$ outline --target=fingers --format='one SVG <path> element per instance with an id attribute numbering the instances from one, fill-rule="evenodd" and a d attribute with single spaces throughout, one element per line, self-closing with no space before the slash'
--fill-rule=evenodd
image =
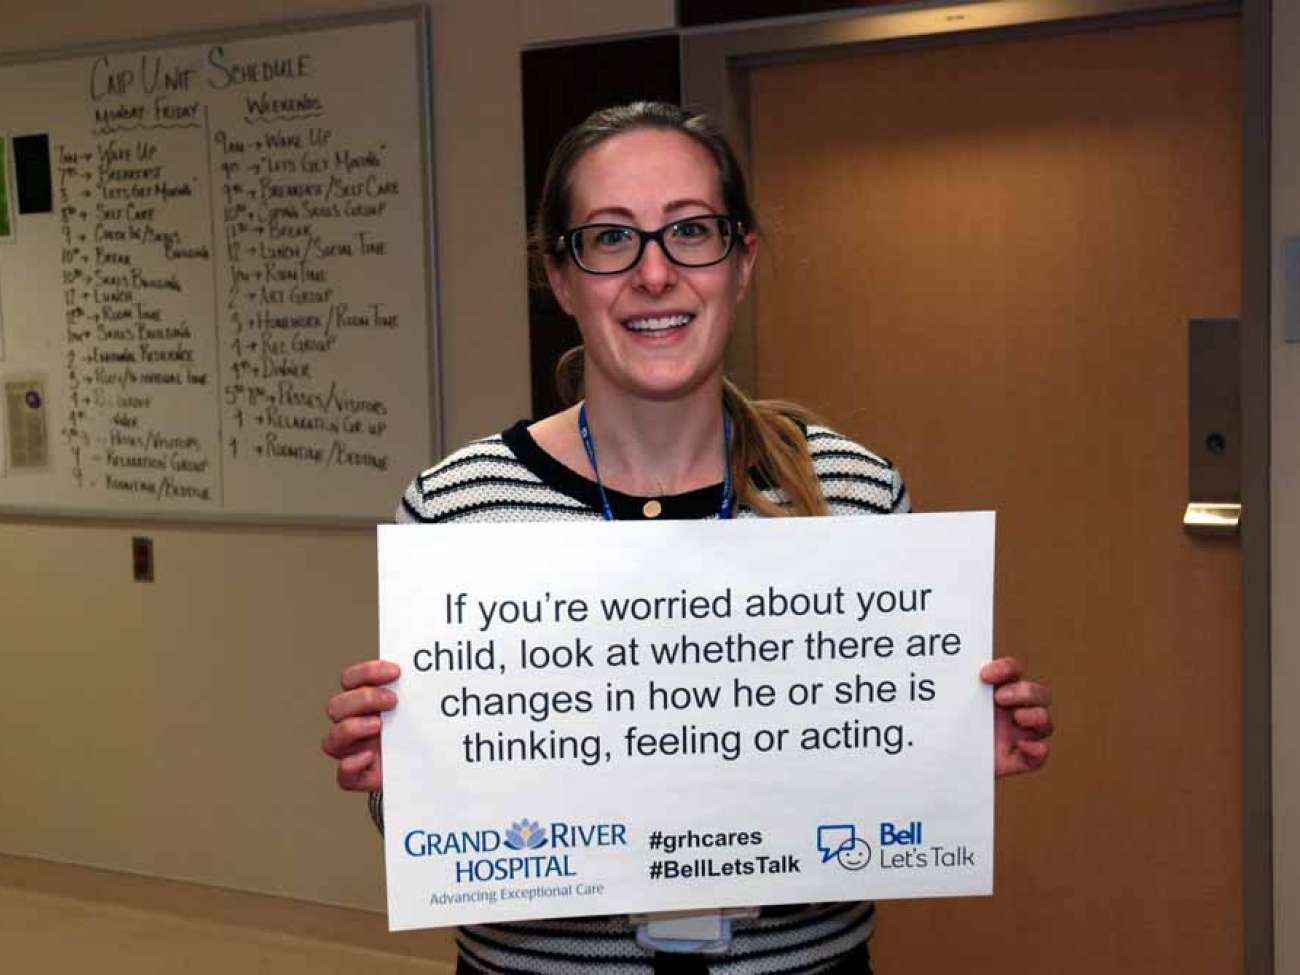
<path id="1" fill-rule="evenodd" d="M 378 716 L 367 716 L 346 718 L 340 721 L 336 721 L 322 741 L 321 746 L 325 754 L 340 760 L 353 752 L 357 746 L 369 739 L 374 739 L 377 747 L 379 733 L 383 723 Z"/>
<path id="2" fill-rule="evenodd" d="M 372 748 L 364 748 L 339 758 L 338 767 L 341 774 L 353 776 L 370 767 L 375 762 L 376 754 Z"/>
<path id="3" fill-rule="evenodd" d="M 351 791 L 372 791 L 382 787 L 382 777 L 380 739 L 377 734 L 356 738 L 350 737 L 356 732 L 378 722 L 378 718 L 348 719 L 336 726 L 322 742 L 322 750 L 337 760 L 336 779 L 340 788 Z"/>
<path id="4" fill-rule="evenodd" d="M 331 720 L 337 722 L 349 717 L 364 715 L 373 715 L 396 708 L 397 694 L 386 688 L 366 685 L 334 695 L 327 704 L 327 714 Z"/>
<path id="5" fill-rule="evenodd" d="M 1023 675 L 1023 667 L 1018 659 L 1011 657 L 1001 657 L 990 661 L 982 666 L 979 676 L 984 683 L 997 686 L 1018 680 Z"/>
<path id="6" fill-rule="evenodd" d="M 995 765 L 995 775 L 999 778 L 1032 772 L 1040 768 L 1046 763 L 1050 749 L 1048 742 L 1034 737 L 1020 738 L 1009 744 L 1005 751 L 999 751 Z"/>
<path id="7" fill-rule="evenodd" d="M 382 787 L 382 775 L 378 753 L 374 750 L 364 749 L 339 761 L 336 776 L 337 782 L 340 788 L 351 791 L 371 791 Z"/>
<path id="8" fill-rule="evenodd" d="M 1018 727 L 1043 737 L 1050 736 L 1054 730 L 1054 725 L 1049 712 L 1046 707 L 1030 707 L 1028 708 L 1018 708 L 1012 712 L 1013 720 Z"/>
<path id="9" fill-rule="evenodd" d="M 400 676 L 400 667 L 393 662 L 374 659 L 352 665 L 344 669 L 340 677 L 341 692 L 330 698 L 326 709 L 332 726 L 321 742 L 322 751 L 337 761 L 336 776 L 339 786 L 344 789 L 369 791 L 382 787 L 382 774 L 380 752 L 381 713 L 392 710 L 397 704 L 397 693 L 383 685 L 393 682 Z"/>
<path id="10" fill-rule="evenodd" d="M 1045 686 L 1033 681 L 1017 681 L 1013 683 L 1006 683 L 997 687 L 994 694 L 994 702 L 1002 707 L 1012 708 L 1017 707 L 1049 707 L 1052 702 L 1051 691 Z"/>
<path id="11" fill-rule="evenodd" d="M 1034 739 L 1024 739 L 1016 743 L 1016 751 L 1026 766 L 1024 772 L 1039 768 L 1046 762 L 1051 746 L 1045 741 Z"/>
<path id="12" fill-rule="evenodd" d="M 322 743 L 322 749 L 337 760 L 336 779 L 340 788 L 351 791 L 372 791 L 382 787 L 380 740 L 376 734 L 346 743 L 343 733 L 333 740 L 337 727 Z M 369 719 L 347 719 L 352 721 Z"/>
<path id="13" fill-rule="evenodd" d="M 999 777 L 1012 776 L 1035 771 L 1046 762 L 1050 749 L 1047 739 L 1053 734 L 1055 729 L 1050 709 L 1052 697 L 1048 688 L 1036 682 L 1018 679 L 1021 669 L 1018 662 L 1005 658 L 987 665 L 980 675 L 995 685 L 994 696 L 996 707 L 995 775 Z M 1007 681 L 997 684 L 997 677 L 1008 677 Z"/>
<path id="14" fill-rule="evenodd" d="M 400 667 L 394 662 L 375 659 L 365 661 L 349 666 L 342 671 L 340 683 L 343 690 L 348 691 L 367 685 L 383 685 L 396 680 L 400 675 Z"/>

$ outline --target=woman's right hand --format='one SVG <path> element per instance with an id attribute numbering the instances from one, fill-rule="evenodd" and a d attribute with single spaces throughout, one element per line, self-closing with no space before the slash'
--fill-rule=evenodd
<path id="1" fill-rule="evenodd" d="M 341 691 L 329 700 L 327 710 L 331 723 L 330 730 L 322 741 L 322 750 L 337 761 L 337 779 L 339 788 L 356 791 L 375 791 L 382 788 L 382 770 L 380 744 L 381 713 L 393 709 L 398 701 L 395 692 L 383 685 L 393 682 L 400 676 L 400 669 L 396 663 L 376 659 L 362 662 L 345 668 L 340 677 Z"/>

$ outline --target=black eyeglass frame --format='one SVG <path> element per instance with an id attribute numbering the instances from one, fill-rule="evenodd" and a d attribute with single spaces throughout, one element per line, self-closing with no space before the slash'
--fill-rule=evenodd
<path id="1" fill-rule="evenodd" d="M 625 273 L 635 267 L 643 257 L 647 243 L 651 241 L 658 243 L 661 251 L 669 262 L 681 267 L 700 268 L 713 266 L 727 259 L 734 249 L 737 238 L 743 235 L 744 223 L 728 214 L 708 213 L 685 217 L 672 221 L 653 231 L 647 231 L 632 225 L 608 222 L 598 222 L 581 225 L 568 229 L 556 239 L 555 252 L 567 254 L 578 268 L 584 272 L 595 275 L 608 275 Z M 664 242 L 664 234 L 672 228 L 682 224 L 704 220 L 714 220 L 724 222 L 731 230 L 725 251 L 717 258 L 700 264 L 688 263 L 674 257 Z M 630 231 L 639 237 L 638 247 L 634 257 L 626 266 L 618 270 L 606 271 L 595 270 L 586 266 L 581 259 L 574 244 L 574 234 L 595 228 L 610 228 Z"/>

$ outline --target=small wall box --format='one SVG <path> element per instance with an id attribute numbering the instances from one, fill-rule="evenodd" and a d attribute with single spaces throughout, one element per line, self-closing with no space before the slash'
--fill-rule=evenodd
<path id="1" fill-rule="evenodd" d="M 1284 239 L 1283 254 L 1285 291 L 1283 333 L 1285 341 L 1289 343 L 1300 343 L 1300 236 L 1291 236 Z"/>

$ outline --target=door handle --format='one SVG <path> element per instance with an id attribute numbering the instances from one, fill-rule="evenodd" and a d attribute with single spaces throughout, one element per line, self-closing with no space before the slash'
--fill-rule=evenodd
<path id="1" fill-rule="evenodd" d="M 1188 501 L 1183 518 L 1184 530 L 1193 534 L 1234 534 L 1238 531 L 1241 514 L 1241 485 L 1240 350 L 1239 323 L 1237 319 L 1191 319 L 1189 323 Z"/>

